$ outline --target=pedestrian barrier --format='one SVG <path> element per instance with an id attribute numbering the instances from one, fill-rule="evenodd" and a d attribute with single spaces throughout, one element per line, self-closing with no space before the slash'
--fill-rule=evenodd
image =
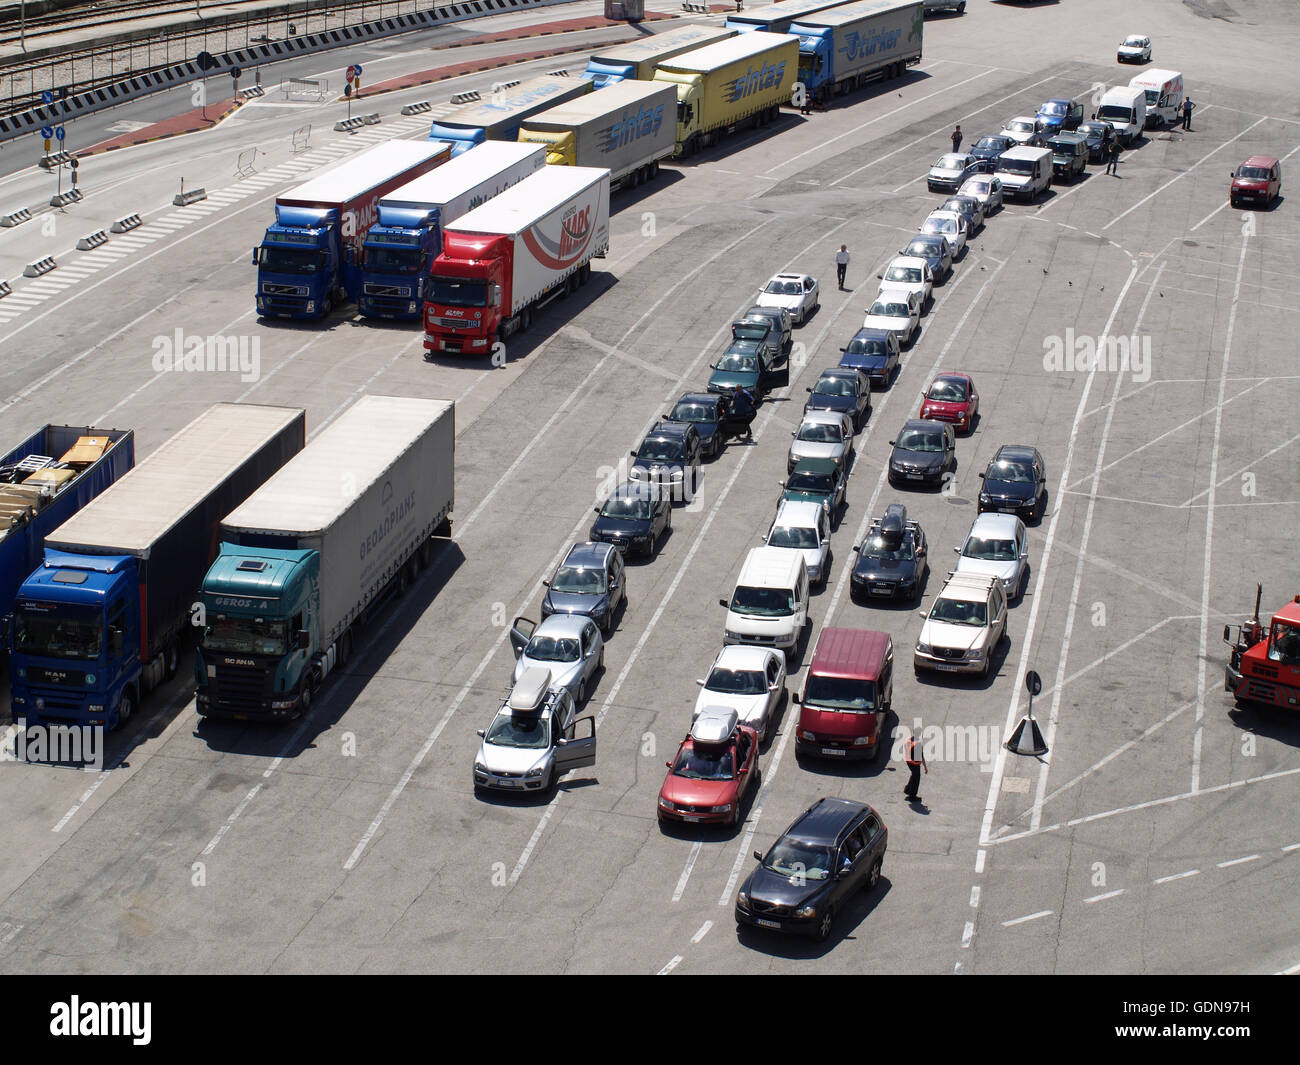
<path id="1" fill-rule="evenodd" d="M 133 213 L 112 223 L 110 227 L 110 232 L 115 233 L 122 233 L 127 232 L 138 227 L 142 224 L 142 219 L 138 213 Z"/>
<path id="2" fill-rule="evenodd" d="M 423 101 L 411 104 L 402 107 L 400 113 L 402 115 L 410 115 L 428 112 L 432 109 L 432 103 L 428 101 Z"/>
<path id="3" fill-rule="evenodd" d="M 205 188 L 201 187 L 186 192 L 182 190 L 173 199 L 173 205 L 178 206 L 187 206 L 193 203 L 206 199 L 207 196 Z"/>
<path id="4" fill-rule="evenodd" d="M 710 7 L 708 3 L 695 2 L 695 0 L 683 0 L 682 9 L 688 12 L 704 14 L 710 13 Z M 739 3 L 736 10 L 741 10 Z"/>
<path id="5" fill-rule="evenodd" d="M 451 104 L 461 104 L 475 102 L 481 100 L 481 95 L 478 91 L 472 90 L 462 92 L 453 94 L 450 99 Z"/>
<path id="6" fill-rule="evenodd" d="M 37 165 L 41 168 L 46 170 L 50 170 L 57 166 L 63 165 L 70 162 L 73 158 L 71 154 L 65 151 L 60 151 L 55 153 L 45 155 L 39 160 Z"/>
<path id="7" fill-rule="evenodd" d="M 304 151 L 310 150 L 310 142 L 311 124 L 307 124 L 293 130 L 291 146 L 292 153 L 297 154 Z"/>
<path id="8" fill-rule="evenodd" d="M 235 174 L 238 177 L 245 177 L 254 172 L 254 165 L 256 157 L 257 149 L 254 147 L 242 151 L 238 154 L 236 163 Z"/>
<path id="9" fill-rule="evenodd" d="M 40 276 L 56 268 L 57 264 L 52 257 L 47 256 L 32 263 L 26 265 L 23 272 L 25 277 L 35 277 Z"/>
<path id="10" fill-rule="evenodd" d="M 0 216 L 0 227 L 12 227 L 30 220 L 32 216 L 29 209 L 20 209 L 20 210 L 6 215 Z"/>
<path id="11" fill-rule="evenodd" d="M 281 81 L 280 88 L 287 101 L 291 95 L 308 96 L 322 101 L 328 94 L 328 80 L 288 78 Z"/>
<path id="12" fill-rule="evenodd" d="M 70 203 L 78 202 L 84 198 L 84 192 L 78 188 L 74 188 L 66 192 L 57 194 L 51 198 L 50 203 L 51 207 L 61 208 Z"/>
<path id="13" fill-rule="evenodd" d="M 90 250 L 98 247 L 106 243 L 109 239 L 107 233 L 103 230 L 99 230 L 82 238 L 77 242 L 76 247 L 79 250 Z"/>

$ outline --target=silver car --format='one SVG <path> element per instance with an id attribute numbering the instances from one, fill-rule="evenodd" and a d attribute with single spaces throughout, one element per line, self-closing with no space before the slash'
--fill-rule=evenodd
<path id="1" fill-rule="evenodd" d="M 949 153 L 944 155 L 933 164 L 927 175 L 927 185 L 930 192 L 955 192 L 962 183 L 975 174 L 983 172 L 984 164 L 973 156 L 965 153 Z"/>
<path id="2" fill-rule="evenodd" d="M 852 451 L 854 434 L 850 414 L 827 409 L 811 409 L 804 412 L 802 423 L 792 434 L 794 438 L 787 457 L 787 473 L 792 472 L 796 463 L 803 458 L 828 458 L 836 461 L 846 468 L 848 459 Z"/>
<path id="3" fill-rule="evenodd" d="M 829 510 L 816 501 L 785 499 L 780 502 L 775 518 L 764 540 L 764 546 L 799 552 L 803 554 L 810 585 L 824 587 L 828 579 L 831 559 L 831 536 Z"/>
<path id="4" fill-rule="evenodd" d="M 603 668 L 603 641 L 598 627 L 591 618 L 581 615 L 553 614 L 538 625 L 528 618 L 516 618 L 508 636 L 517 659 L 512 679 L 517 684 L 528 669 L 538 667 L 546 669 L 550 674 L 552 686 L 566 688 L 578 705 L 584 703 L 597 673 Z"/>
<path id="5" fill-rule="evenodd" d="M 955 573 L 960 574 L 970 573 L 995 577 L 999 581 L 1009 603 L 1021 597 L 1028 574 L 1029 552 L 1026 527 L 1021 519 L 1014 514 L 984 513 L 977 517 L 960 548 L 953 548 L 959 557 Z"/>
<path id="6" fill-rule="evenodd" d="M 701 689 L 693 713 L 692 724 L 705 708 L 721 707 L 735 711 L 741 723 L 755 729 L 761 743 L 767 738 L 771 721 L 786 696 L 785 686 L 787 667 L 784 653 L 776 649 L 740 644 L 725 647 L 716 657 L 707 677 L 696 680 Z"/>
<path id="7" fill-rule="evenodd" d="M 963 184 L 958 194 L 978 200 L 984 209 L 984 214 L 986 218 L 996 209 L 1000 209 L 1003 205 L 1003 193 L 1001 180 L 993 175 L 982 175 L 970 179 Z"/>
<path id="8" fill-rule="evenodd" d="M 761 307 L 774 307 L 786 310 L 790 315 L 795 325 L 802 325 L 810 314 L 819 308 L 819 283 L 809 275 L 783 273 L 774 276 L 759 293 L 757 305 Z"/>
<path id="9" fill-rule="evenodd" d="M 877 329 L 892 332 L 898 337 L 900 346 L 908 346 L 919 328 L 921 300 L 917 292 L 901 293 L 885 298 L 877 299 L 867 311 L 862 324 L 862 329 Z"/>

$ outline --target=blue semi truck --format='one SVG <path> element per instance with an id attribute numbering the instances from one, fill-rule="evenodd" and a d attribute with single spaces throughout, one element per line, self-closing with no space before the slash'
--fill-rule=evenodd
<path id="1" fill-rule="evenodd" d="M 823 104 L 830 98 L 853 90 L 871 81 L 901 76 L 907 66 L 921 62 L 925 7 L 919 0 L 858 0 L 851 3 L 795 18 L 788 31 L 799 38 L 799 79 L 809 100 Z"/>
<path id="2" fill-rule="evenodd" d="M 191 624 L 200 582 L 215 554 L 218 522 L 304 446 L 305 416 L 301 409 L 228 403 L 212 406 L 46 538 L 43 563 L 23 582 L 16 596 L 10 636 L 11 712 L 28 725 L 118 726 L 127 720 L 146 694 L 176 671 L 182 641 Z"/>

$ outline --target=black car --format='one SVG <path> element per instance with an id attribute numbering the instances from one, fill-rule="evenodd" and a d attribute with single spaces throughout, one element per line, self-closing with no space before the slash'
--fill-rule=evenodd
<path id="1" fill-rule="evenodd" d="M 897 335 L 890 330 L 862 329 L 857 332 L 847 346 L 842 349 L 841 367 L 851 367 L 866 373 L 873 388 L 882 390 L 890 385 L 901 368 L 901 353 Z"/>
<path id="2" fill-rule="evenodd" d="M 1117 139 L 1114 129 L 1109 123 L 1095 120 L 1081 123 L 1078 127 L 1076 132 L 1084 136 L 1087 144 L 1090 162 L 1103 162 L 1107 157 L 1111 147 Z"/>
<path id="3" fill-rule="evenodd" d="M 615 615 L 627 598 L 622 555 L 615 545 L 605 542 L 589 542 L 574 545 L 549 580 L 543 582 L 547 590 L 542 600 L 541 611 L 543 619 L 555 614 L 585 615 L 595 621 L 605 639 L 613 632 Z"/>
<path id="4" fill-rule="evenodd" d="M 756 314 L 743 317 L 732 323 L 731 330 L 733 339 L 744 339 L 766 341 L 770 347 L 779 352 L 784 350 L 786 337 L 779 318 Z"/>
<path id="5" fill-rule="evenodd" d="M 978 512 L 1015 513 L 1028 523 L 1041 520 L 1045 509 L 1047 492 L 1045 463 L 1036 448 L 1026 445 L 1003 445 L 992 458 L 986 470 L 980 476 L 984 483 L 979 495 Z"/>
<path id="6" fill-rule="evenodd" d="M 685 393 L 679 398 L 671 411 L 664 415 L 664 421 L 695 426 L 700 438 L 702 455 L 709 458 L 716 458 L 721 451 L 727 437 L 737 434 L 737 426 L 727 417 L 731 405 L 725 395 L 713 393 Z"/>
<path id="7" fill-rule="evenodd" d="M 746 311 L 740 320 L 747 320 L 755 318 L 762 318 L 775 323 L 776 333 L 774 337 L 779 336 L 778 350 L 784 352 L 788 350 L 792 343 L 792 333 L 793 321 L 789 311 L 778 307 L 767 307 L 754 305 Z"/>
<path id="8" fill-rule="evenodd" d="M 672 528 L 672 510 L 669 495 L 649 483 L 629 481 L 619 485 L 602 506 L 595 508 L 598 517 L 589 530 L 590 540 L 613 545 L 626 553 L 634 552 L 650 556 L 655 552 L 662 539 Z"/>
<path id="9" fill-rule="evenodd" d="M 629 471 L 631 481 L 654 483 L 675 502 L 690 502 L 698 482 L 701 457 L 700 436 L 694 425 L 672 422 L 658 422 L 643 440 L 639 448 L 629 453 L 635 460 Z"/>
<path id="10" fill-rule="evenodd" d="M 872 523 L 862 543 L 853 549 L 859 555 L 851 573 L 850 594 L 854 602 L 901 599 L 916 602 L 921 598 L 928 570 L 928 543 L 919 522 L 908 520 L 904 504 L 892 504 L 887 507 L 884 515 Z"/>
<path id="11" fill-rule="evenodd" d="M 804 411 L 823 409 L 847 414 L 851 417 L 855 430 L 860 429 L 871 412 L 871 383 L 865 371 L 843 366 L 824 370 L 814 385 L 805 390 L 810 394 Z"/>
<path id="12" fill-rule="evenodd" d="M 971 236 L 984 227 L 984 209 L 978 200 L 971 196 L 957 195 L 946 199 L 936 210 L 950 211 L 961 215 L 967 219 Z"/>
<path id="13" fill-rule="evenodd" d="M 952 273 L 954 256 L 952 248 L 946 237 L 935 235 L 925 235 L 919 234 L 911 239 L 909 243 L 899 250 L 898 255 L 921 258 L 927 261 L 935 284 L 947 279 Z"/>
<path id="14" fill-rule="evenodd" d="M 969 154 L 986 163 L 986 172 L 993 172 L 996 163 L 1001 154 L 1015 146 L 1013 141 L 1006 137 L 999 135 L 988 135 L 978 139 L 970 150 Z"/>
<path id="15" fill-rule="evenodd" d="M 754 852 L 760 864 L 743 883 L 736 898 L 735 917 L 739 929 L 750 926 L 808 935 L 820 942 L 829 938 L 836 913 L 850 903 L 856 891 L 874 889 L 879 881 L 889 833 L 878 813 L 865 803 L 824 796 L 800 815 L 765 854 Z"/>
<path id="16" fill-rule="evenodd" d="M 889 483 L 893 486 L 931 484 L 943 485 L 947 473 L 956 469 L 956 447 L 955 432 L 952 425 L 930 420 L 913 419 L 906 422 L 896 439 L 890 442 L 892 449 L 888 470 Z"/>

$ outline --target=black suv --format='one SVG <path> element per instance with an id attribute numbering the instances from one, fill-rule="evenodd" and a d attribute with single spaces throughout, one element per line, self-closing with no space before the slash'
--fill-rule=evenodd
<path id="1" fill-rule="evenodd" d="M 819 942 L 829 937 L 836 912 L 850 901 L 856 890 L 874 888 L 879 881 L 889 833 L 878 813 L 867 804 L 839 798 L 822 797 L 796 819 L 765 855 L 754 852 L 760 863 L 740 887 L 735 906 L 736 924 L 810 935 Z"/>
<path id="2" fill-rule="evenodd" d="M 659 422 L 648 433 L 638 449 L 630 452 L 634 461 L 629 471 L 630 481 L 656 484 L 674 502 L 690 502 L 698 485 L 702 451 L 699 432 L 693 424 L 673 422 Z"/>
<path id="3" fill-rule="evenodd" d="M 1029 523 L 1040 522 L 1045 511 L 1047 491 L 1045 463 L 1037 449 L 1029 445 L 1002 445 L 991 459 L 985 472 L 979 475 L 984 482 L 978 498 L 978 512 L 1014 513 Z"/>
<path id="4" fill-rule="evenodd" d="M 850 594 L 853 602 L 864 602 L 874 599 L 920 601 L 928 569 L 928 545 L 920 523 L 908 519 L 906 507 L 897 503 L 888 505 L 883 516 L 873 522 L 861 544 L 852 549 L 859 555 L 851 573 Z"/>

